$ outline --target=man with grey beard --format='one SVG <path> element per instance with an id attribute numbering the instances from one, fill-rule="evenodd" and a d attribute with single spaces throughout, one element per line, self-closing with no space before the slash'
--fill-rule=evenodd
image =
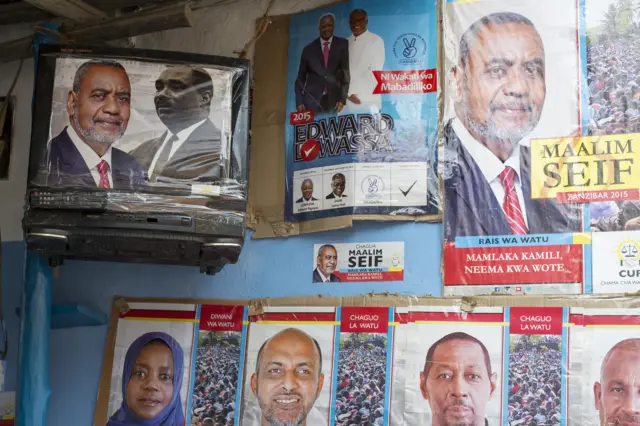
<path id="1" fill-rule="evenodd" d="M 146 178 L 146 173 L 135 159 L 130 155 L 111 146 L 125 134 L 130 115 L 131 87 L 127 73 L 120 63 L 108 60 L 92 60 L 82 64 L 76 72 L 72 89 L 68 94 L 66 108 L 70 124 L 57 136 L 50 141 L 47 163 L 47 185 L 54 186 L 130 189 L 144 185 Z"/>
<path id="2" fill-rule="evenodd" d="M 531 199 L 530 180 L 530 149 L 523 143 L 539 122 L 546 95 L 545 70 L 545 53 L 541 37 L 532 22 L 524 16 L 514 13 L 502 12 L 485 16 L 471 25 L 460 40 L 458 64 L 451 69 L 456 117 L 445 125 L 444 177 L 445 193 L 445 240 L 453 242 L 456 236 L 474 236 L 576 232 L 580 230 L 580 218 L 577 210 L 560 206 L 552 199 Z"/>

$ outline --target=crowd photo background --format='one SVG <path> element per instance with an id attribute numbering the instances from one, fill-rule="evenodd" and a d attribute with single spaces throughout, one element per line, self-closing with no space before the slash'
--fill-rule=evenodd
<path id="1" fill-rule="evenodd" d="M 356 333 L 342 333 L 341 336 L 338 366 L 336 405 L 336 426 L 360 425 L 365 426 L 375 426 L 383 424 L 387 360 L 387 336 L 382 334 Z"/>
<path id="2" fill-rule="evenodd" d="M 544 426 L 561 425 L 561 376 L 562 372 L 561 357 L 561 336 L 535 335 L 512 335 L 510 343 L 509 366 L 509 393 L 508 400 L 509 426 Z"/>
<path id="3" fill-rule="evenodd" d="M 238 381 L 240 354 L 241 332 L 220 332 L 206 331 L 200 333 L 196 359 L 196 371 L 193 395 L 192 418 L 192 425 L 201 426 L 211 425 L 222 426 L 233 426 L 236 413 L 236 392 Z"/>

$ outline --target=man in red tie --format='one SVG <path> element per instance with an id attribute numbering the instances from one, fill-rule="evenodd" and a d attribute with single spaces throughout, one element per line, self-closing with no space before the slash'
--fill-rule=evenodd
<path id="1" fill-rule="evenodd" d="M 525 140 L 538 124 L 546 97 L 545 68 L 545 54 L 542 40 L 533 23 L 524 16 L 514 13 L 503 12 L 485 16 L 471 25 L 460 40 L 458 64 L 451 70 L 453 99 L 456 116 L 445 125 L 444 177 L 445 193 L 445 241 L 455 241 L 455 236 L 480 236 L 495 235 L 578 232 L 581 226 L 579 211 L 571 206 L 558 204 L 552 199 L 539 200 L 531 198 L 530 183 L 530 152 Z"/>
<path id="2" fill-rule="evenodd" d="M 132 156 L 111 146 L 125 134 L 130 115 L 131 88 L 128 76 L 123 66 L 115 61 L 92 60 L 84 63 L 77 69 L 72 88 L 69 92 L 66 105 L 69 124 L 61 133 L 50 141 L 47 159 L 46 185 L 50 186 L 131 189 L 145 185 L 146 173 Z"/>
<path id="3" fill-rule="evenodd" d="M 316 112 L 332 112 L 339 113 L 343 108 L 347 99 L 350 81 L 349 62 L 349 48 L 347 40 L 334 35 L 335 19 L 334 14 L 324 14 L 319 21 L 319 29 L 320 37 L 316 39 L 305 47 L 302 52 L 297 78 L 295 82 L 295 91 L 297 112 L 312 110 Z"/>

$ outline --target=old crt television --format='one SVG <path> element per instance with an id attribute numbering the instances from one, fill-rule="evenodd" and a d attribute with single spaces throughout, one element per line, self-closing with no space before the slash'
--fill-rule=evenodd
<path id="1" fill-rule="evenodd" d="M 46 256 L 52 265 L 58 265 L 65 259 L 82 259 L 171 264 L 199 266 L 202 272 L 214 274 L 226 264 L 236 262 L 243 246 L 248 170 L 250 68 L 247 60 L 186 53 L 122 48 L 43 45 L 39 52 L 34 104 L 28 187 L 23 227 L 28 248 Z"/>

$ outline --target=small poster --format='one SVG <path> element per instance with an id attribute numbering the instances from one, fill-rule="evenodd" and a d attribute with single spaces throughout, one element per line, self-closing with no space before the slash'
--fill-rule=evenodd
<path id="1" fill-rule="evenodd" d="M 593 232 L 593 251 L 598 254 L 593 257 L 592 263 L 593 271 L 593 293 L 634 293 L 640 290 L 640 231 L 623 231 L 619 232 Z"/>
<path id="2" fill-rule="evenodd" d="M 402 281 L 404 277 L 404 242 L 385 242 L 377 243 L 314 244 L 312 282 L 316 283 L 337 282 L 353 282 Z"/>

